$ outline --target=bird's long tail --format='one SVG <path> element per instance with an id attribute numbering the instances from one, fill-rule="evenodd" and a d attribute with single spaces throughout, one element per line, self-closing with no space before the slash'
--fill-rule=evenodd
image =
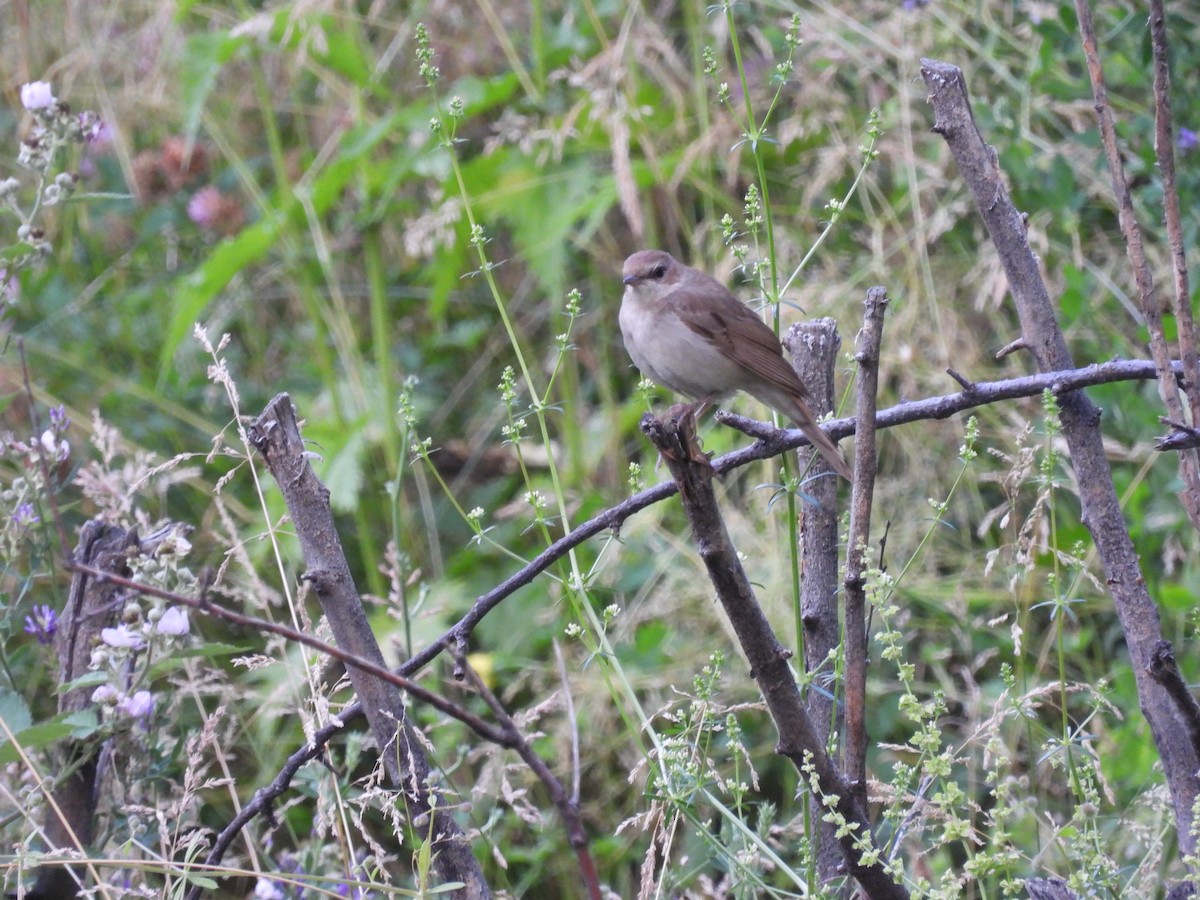
<path id="1" fill-rule="evenodd" d="M 834 442 L 824 430 L 810 420 L 797 422 L 802 431 L 832 469 L 848 481 L 853 482 L 852 470 Z"/>
<path id="2" fill-rule="evenodd" d="M 816 425 L 806 392 L 802 385 L 798 385 L 796 390 L 786 390 L 774 385 L 768 385 L 751 392 L 757 399 L 786 415 L 799 427 L 833 470 L 849 482 L 853 482 L 853 472 L 835 443 L 826 432 Z"/>

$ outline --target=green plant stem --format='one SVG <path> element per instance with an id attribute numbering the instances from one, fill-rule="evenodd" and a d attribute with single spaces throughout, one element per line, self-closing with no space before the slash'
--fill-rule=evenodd
<path id="1" fill-rule="evenodd" d="M 600 670 L 610 693 L 625 697 L 625 704 L 617 704 L 618 713 L 630 736 L 646 759 L 652 758 L 645 745 L 645 735 L 654 744 L 660 768 L 664 765 L 662 745 L 632 686 L 629 682 L 609 641 L 604 627 L 586 595 L 586 580 L 581 570 L 577 553 L 573 547 L 566 556 L 570 575 L 563 579 L 565 594 L 576 618 L 587 621 L 591 629 L 590 655 L 602 662 Z M 493 273 L 493 267 L 486 254 L 481 227 L 476 218 L 470 194 L 453 145 L 453 132 L 443 139 L 471 233 L 483 277 L 491 295 L 516 359 L 538 426 L 539 436 L 546 453 L 548 470 L 558 509 L 559 520 L 564 534 L 569 533 L 571 528 L 565 493 L 559 475 L 546 416 L 546 406 L 538 389 Z M 431 83 L 435 104 L 442 122 L 447 119 L 436 91 Z M 532 490 L 531 482 L 526 472 L 526 484 Z"/>
<path id="2" fill-rule="evenodd" d="M 780 289 L 780 296 L 785 295 L 832 231 L 840 216 L 840 211 L 830 216 L 830 220 Z M 856 193 L 863 180 L 870 165 L 875 158 L 875 147 L 878 141 L 878 136 L 872 133 L 866 146 L 863 160 L 854 179 L 843 198 L 839 201 L 843 209 Z"/>

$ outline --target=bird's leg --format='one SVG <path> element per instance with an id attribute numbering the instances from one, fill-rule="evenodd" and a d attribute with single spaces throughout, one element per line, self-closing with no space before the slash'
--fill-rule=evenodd
<path id="1" fill-rule="evenodd" d="M 709 409 L 714 404 L 716 397 L 702 397 L 693 403 L 687 405 L 685 414 L 680 420 L 681 433 L 685 435 L 689 449 L 690 458 L 693 462 L 711 468 L 710 455 L 704 452 L 697 435 L 697 422 Z"/>
<path id="2" fill-rule="evenodd" d="M 698 464 L 711 467 L 708 456 L 704 454 L 697 437 L 697 403 L 677 403 L 670 408 L 668 415 L 675 424 L 682 442 L 686 446 L 689 460 Z"/>

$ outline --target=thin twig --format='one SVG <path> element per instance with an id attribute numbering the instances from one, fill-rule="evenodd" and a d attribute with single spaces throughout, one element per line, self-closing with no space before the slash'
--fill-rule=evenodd
<path id="1" fill-rule="evenodd" d="M 1154 70 L 1155 126 L 1155 152 L 1162 184 L 1164 209 L 1164 219 L 1172 261 L 1172 305 L 1177 324 L 1179 353 L 1184 367 L 1183 387 L 1188 397 L 1192 423 L 1200 426 L 1200 358 L 1197 351 L 1196 334 L 1190 299 L 1189 277 L 1176 176 L 1174 138 L 1170 94 L 1170 68 L 1167 30 L 1162 0 L 1150 0 L 1150 33 Z M 1200 465 L 1200 461 L 1194 451 L 1188 455 L 1192 466 Z"/>
<path id="2" fill-rule="evenodd" d="M 246 628 L 251 631 L 274 634 L 294 643 L 306 646 L 405 691 L 415 698 L 459 721 L 486 740 L 506 746 L 503 733 L 468 711 L 406 677 L 391 670 L 296 629 L 276 622 L 247 615 L 217 604 L 206 596 L 191 597 L 155 587 L 93 566 L 71 560 L 63 564 L 66 571 L 85 575 L 97 582 L 110 584 L 136 593 L 161 599 L 173 604 L 181 605 Z M 334 732 L 344 729 L 344 719 Z"/>
<path id="3" fill-rule="evenodd" d="M 1075 0 L 1080 33 L 1092 87 L 1101 140 L 1109 170 L 1112 189 L 1118 206 L 1118 220 L 1139 294 L 1139 307 L 1146 322 L 1150 340 L 1150 350 L 1157 367 L 1159 392 L 1169 415 L 1177 420 L 1185 417 L 1176 381 L 1171 372 L 1170 359 L 1152 272 L 1144 251 L 1141 230 L 1134 211 L 1105 82 L 1089 0 Z M 1194 453 L 1184 450 L 1179 457 L 1180 472 L 1187 489 L 1179 497 L 1194 527 L 1200 528 L 1200 470 Z M 1169 134 L 1169 121 L 1163 121 L 1161 102 L 1156 117 L 1156 132 L 1165 128 Z M 1192 365 L 1185 368 L 1185 379 L 1195 372 L 1195 349 L 1193 340 L 1190 355 Z M 1156 64 L 1156 87 L 1161 75 Z"/>
<path id="4" fill-rule="evenodd" d="M 590 900 L 600 900 L 602 895 L 595 865 L 589 850 L 586 832 L 581 816 L 577 798 L 571 797 L 540 756 L 535 752 L 501 702 L 477 674 L 462 653 L 456 652 L 456 662 L 463 672 L 466 680 L 483 699 L 498 721 L 508 741 L 503 745 L 514 750 L 544 786 L 563 820 L 570 845 L 575 849 L 580 870 Z"/>

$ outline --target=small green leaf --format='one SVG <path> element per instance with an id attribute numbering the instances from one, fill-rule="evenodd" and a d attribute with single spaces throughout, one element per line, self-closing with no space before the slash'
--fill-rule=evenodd
<path id="1" fill-rule="evenodd" d="M 182 56 L 180 73 L 184 132 L 190 142 L 196 138 L 205 103 L 215 87 L 220 69 L 247 40 L 243 37 L 234 37 L 228 32 L 195 34 L 187 39 Z"/>
<path id="2" fill-rule="evenodd" d="M 33 254 L 36 249 L 31 245 L 24 242 L 17 242 L 0 249 L 0 262 L 5 261 L 9 261 Z"/>
<path id="3" fill-rule="evenodd" d="M 364 58 L 362 49 L 354 38 L 355 31 L 344 27 L 335 17 L 328 15 L 297 16 L 294 7 L 286 6 L 276 15 L 270 39 L 293 49 L 302 51 L 305 59 L 340 75 L 362 89 L 367 87 L 373 70 L 372 65 Z"/>
<path id="4" fill-rule="evenodd" d="M 0 688 L 0 721 L 4 722 L 7 731 L 16 734 L 32 725 L 32 717 L 25 699 L 20 695 L 8 688 Z"/>
<path id="5" fill-rule="evenodd" d="M 107 683 L 108 677 L 106 673 L 98 671 L 90 671 L 71 681 L 60 685 L 57 690 L 57 694 L 62 694 L 78 688 L 84 688 Z"/>

